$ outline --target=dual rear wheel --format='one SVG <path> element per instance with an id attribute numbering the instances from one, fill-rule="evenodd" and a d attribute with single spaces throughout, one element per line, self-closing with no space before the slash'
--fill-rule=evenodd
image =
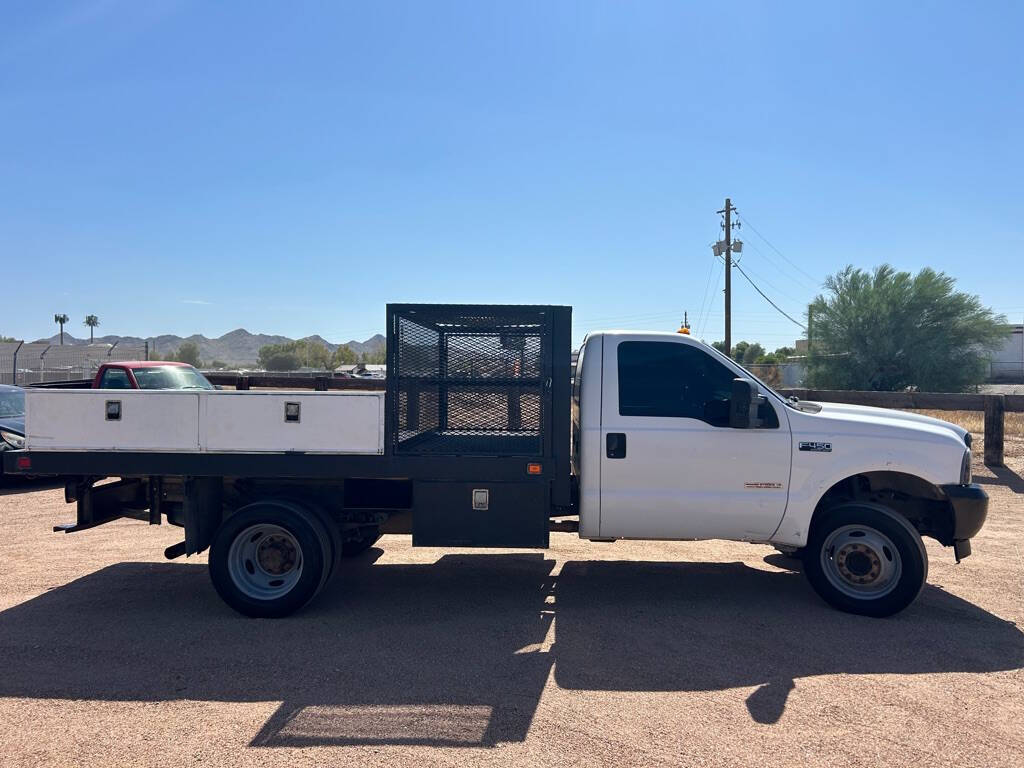
<path id="1" fill-rule="evenodd" d="M 242 507 L 224 521 L 217 531 L 210 546 L 209 570 L 214 587 L 224 601 L 240 613 L 255 617 L 283 617 L 301 609 L 326 585 L 343 550 L 340 530 L 329 514 L 313 505 L 300 504 L 289 500 L 265 500 Z"/>

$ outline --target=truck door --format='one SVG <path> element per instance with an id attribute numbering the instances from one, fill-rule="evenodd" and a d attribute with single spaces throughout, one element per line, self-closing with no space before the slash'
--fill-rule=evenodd
<path id="1" fill-rule="evenodd" d="M 791 438 L 786 410 L 770 398 L 762 408 L 763 424 L 760 428 L 736 429 L 728 427 L 728 404 L 733 379 L 739 375 L 692 340 L 681 336 L 652 341 L 650 336 L 609 335 L 605 337 L 603 370 L 600 535 L 610 537 L 665 539 L 702 538 L 764 539 L 774 533 L 786 509 L 791 461 Z"/>

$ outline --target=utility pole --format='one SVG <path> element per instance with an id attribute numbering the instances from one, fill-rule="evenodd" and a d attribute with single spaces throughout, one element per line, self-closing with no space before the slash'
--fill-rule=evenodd
<path id="1" fill-rule="evenodd" d="M 736 210 L 731 204 L 731 198 L 726 198 L 724 208 L 716 213 L 724 214 L 724 223 L 723 227 L 725 232 L 724 243 L 725 275 L 724 307 L 725 321 L 725 333 L 724 342 L 726 355 L 731 356 L 732 347 L 731 340 L 731 265 L 732 242 L 731 235 L 732 226 L 731 213 Z"/>

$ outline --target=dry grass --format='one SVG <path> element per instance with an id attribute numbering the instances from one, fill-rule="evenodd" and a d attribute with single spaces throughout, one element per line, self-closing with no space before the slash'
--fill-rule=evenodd
<path id="1" fill-rule="evenodd" d="M 983 452 L 984 432 L 984 413 L 980 411 L 913 410 L 913 412 L 940 419 L 957 424 L 971 432 L 974 438 L 974 444 L 973 448 L 975 455 L 979 455 Z M 1004 452 L 1007 457 L 1024 457 L 1024 413 L 1006 413 L 1004 428 Z"/>

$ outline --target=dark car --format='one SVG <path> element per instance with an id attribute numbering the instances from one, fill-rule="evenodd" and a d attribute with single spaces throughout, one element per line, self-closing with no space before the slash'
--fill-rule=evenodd
<path id="1" fill-rule="evenodd" d="M 25 394 L 21 388 L 8 385 L 0 385 L 0 451 L 23 448 L 25 443 Z"/>

